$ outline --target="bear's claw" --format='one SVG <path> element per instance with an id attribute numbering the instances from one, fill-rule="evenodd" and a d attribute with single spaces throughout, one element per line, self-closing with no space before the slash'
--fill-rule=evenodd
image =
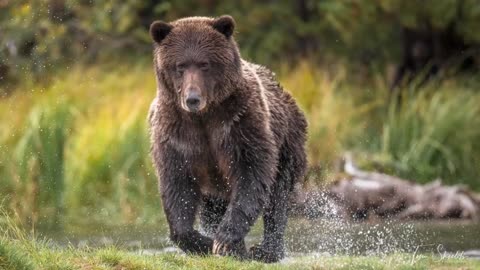
<path id="1" fill-rule="evenodd" d="M 247 258 L 247 251 L 245 246 L 245 242 L 243 240 L 236 243 L 233 243 L 221 242 L 217 240 L 214 240 L 212 253 L 216 255 L 223 256 L 232 256 L 238 259 L 243 259 Z"/>

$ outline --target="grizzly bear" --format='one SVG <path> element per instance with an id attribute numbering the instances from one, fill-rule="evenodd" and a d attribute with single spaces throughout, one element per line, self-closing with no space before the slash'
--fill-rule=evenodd
<path id="1" fill-rule="evenodd" d="M 189 17 L 169 23 L 157 21 L 151 24 L 150 34 L 154 42 L 154 65 L 157 82 L 157 95 L 150 108 L 149 117 L 153 161 L 159 180 L 159 187 L 172 241 L 186 253 L 201 254 L 231 255 L 238 258 L 274 262 L 284 257 L 284 234 L 287 221 L 287 205 L 295 184 L 303 179 L 306 166 L 305 144 L 307 124 L 303 114 L 297 106 L 294 100 L 276 81 L 273 73 L 266 68 L 243 60 L 233 36 L 235 23 L 231 16 L 226 15 L 217 18 L 199 17 Z M 264 237 L 262 243 L 247 250 L 243 239 L 262 212 L 264 223 Z M 200 231 L 193 228 L 197 212 L 199 212 Z"/>

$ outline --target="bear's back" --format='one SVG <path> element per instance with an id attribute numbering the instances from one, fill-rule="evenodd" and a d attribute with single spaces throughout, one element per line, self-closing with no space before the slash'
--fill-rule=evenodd
<path id="1" fill-rule="evenodd" d="M 269 118 L 270 128 L 275 135 L 276 142 L 283 142 L 287 132 L 291 129 L 306 129 L 306 121 L 292 96 L 287 92 L 283 88 L 277 80 L 274 73 L 266 67 L 243 60 L 242 61 L 242 69 L 244 76 L 250 83 L 254 85 L 253 90 L 258 92 L 258 96 L 260 99 Z"/>

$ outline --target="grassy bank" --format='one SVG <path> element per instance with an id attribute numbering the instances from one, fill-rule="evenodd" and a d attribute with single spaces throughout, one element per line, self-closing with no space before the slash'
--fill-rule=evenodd
<path id="1" fill-rule="evenodd" d="M 480 269 L 480 260 L 469 259 L 464 257 L 461 253 L 454 254 L 438 253 L 433 254 L 397 253 L 365 256 L 353 255 L 349 256 L 345 255 L 312 254 L 304 256 L 289 256 L 277 264 L 267 264 L 251 261 L 240 261 L 225 257 L 207 256 L 203 257 L 195 256 L 188 256 L 178 253 L 154 253 L 150 250 L 133 251 L 121 245 L 98 248 L 66 246 L 60 246 L 50 241 L 37 239 L 32 233 L 27 233 L 16 225 L 16 219 L 8 215 L 0 208 L 0 269 L 7 270 L 53 269 L 58 270 L 66 269 L 70 270 L 75 269 L 85 270 L 96 269 L 140 269 L 144 270 L 149 269 Z"/>
<path id="2" fill-rule="evenodd" d="M 0 269 L 10 270 L 45 269 L 165 269 L 480 269 L 480 261 L 471 259 L 459 258 L 443 258 L 439 256 L 429 255 L 395 254 L 381 257 L 373 256 L 329 256 L 325 255 L 314 257 L 293 257 L 276 264 L 264 264 L 257 262 L 242 262 L 229 258 L 184 256 L 186 255 L 174 254 L 144 255 L 137 252 L 130 252 L 122 251 L 114 247 L 102 249 L 77 249 L 71 248 L 61 249 L 50 246 L 48 244 L 22 240 L 8 240 L 3 237 L 0 241 Z"/>
<path id="3" fill-rule="evenodd" d="M 27 224 L 42 224 L 55 227 L 66 221 L 78 223 L 96 221 L 104 223 L 156 223 L 161 217 L 155 177 L 148 154 L 149 148 L 146 120 L 148 106 L 155 93 L 155 81 L 150 61 L 94 65 L 89 67 L 75 66 L 56 74 L 45 84 L 34 83 L 27 80 L 20 84 L 11 96 L 0 99 L 0 194 L 7 208 L 14 211 Z M 279 72 L 279 80 L 295 97 L 305 112 L 309 121 L 308 154 L 311 170 L 309 181 L 316 184 L 331 181 L 336 162 L 345 151 L 353 151 L 358 160 L 369 160 L 363 164 L 421 182 L 426 182 L 439 177 L 449 184 L 461 183 L 480 190 L 480 177 L 480 92 L 476 91 L 479 82 L 456 81 L 446 80 L 440 83 L 434 81 L 421 90 L 407 89 L 400 102 L 390 103 L 388 88 L 384 78 L 377 76 L 370 81 L 351 82 L 346 71 L 341 68 L 321 68 L 304 62 L 293 68 L 285 68 Z"/>

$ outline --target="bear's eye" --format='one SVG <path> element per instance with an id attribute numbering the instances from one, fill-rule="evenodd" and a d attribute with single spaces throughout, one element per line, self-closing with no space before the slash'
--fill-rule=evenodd
<path id="1" fill-rule="evenodd" d="M 208 62 L 200 62 L 198 65 L 198 66 L 201 70 L 205 71 L 209 70 L 210 66 Z"/>
<path id="2" fill-rule="evenodd" d="M 186 65 L 184 64 L 179 64 L 177 65 L 176 66 L 176 70 L 179 75 L 183 75 L 184 72 L 186 68 Z"/>

